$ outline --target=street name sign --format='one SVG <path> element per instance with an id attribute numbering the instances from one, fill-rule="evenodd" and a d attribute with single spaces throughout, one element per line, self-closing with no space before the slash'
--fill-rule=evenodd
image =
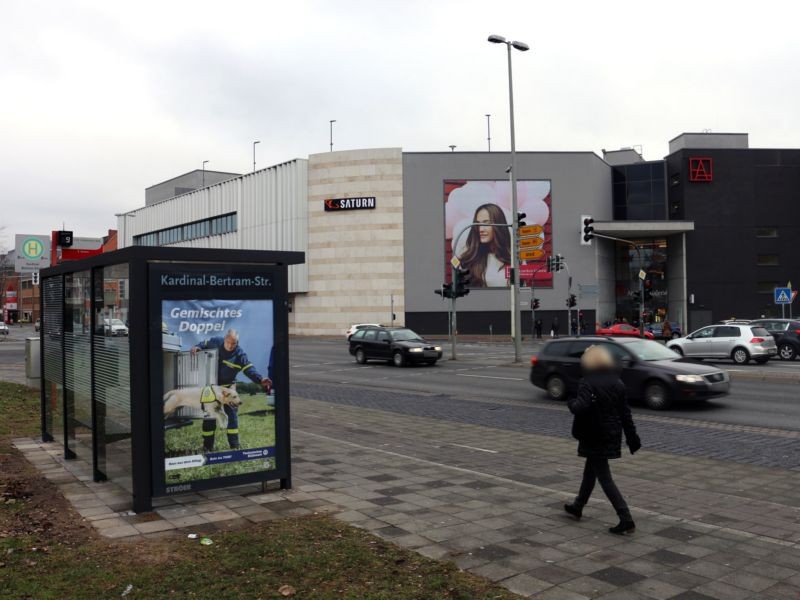
<path id="1" fill-rule="evenodd" d="M 15 237 L 15 271 L 22 273 L 31 273 L 46 268 L 50 267 L 50 256 L 51 244 L 49 235 L 32 235 L 18 234 Z"/>
<path id="2" fill-rule="evenodd" d="M 535 225 L 530 225 L 519 227 L 518 234 L 519 237 L 534 236 L 541 235 L 543 232 L 543 227 L 538 224 L 533 224 Z"/>
<path id="3" fill-rule="evenodd" d="M 520 248 L 532 248 L 537 247 L 542 245 L 544 240 L 538 236 L 534 236 L 536 237 L 522 238 L 519 239 L 519 244 Z"/>
<path id="4" fill-rule="evenodd" d="M 544 256 L 544 250 L 540 249 L 529 249 L 527 250 L 521 250 L 519 253 L 519 258 L 522 260 L 536 260 Z"/>

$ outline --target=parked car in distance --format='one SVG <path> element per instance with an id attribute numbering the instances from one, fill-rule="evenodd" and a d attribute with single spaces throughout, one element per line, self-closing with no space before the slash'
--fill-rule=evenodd
<path id="1" fill-rule="evenodd" d="M 701 359 L 707 358 L 724 359 L 731 359 L 737 364 L 743 365 L 748 363 L 751 359 L 760 364 L 767 362 L 769 358 L 777 354 L 777 346 L 773 337 L 765 328 L 748 323 L 735 322 L 735 324 L 713 325 L 701 328 L 682 338 L 672 340 L 667 342 L 667 347 L 687 357 Z"/>
<path id="2" fill-rule="evenodd" d="M 583 352 L 591 345 L 602 345 L 608 349 L 618 362 L 621 370 L 620 377 L 625 384 L 630 398 L 634 400 L 642 400 L 650 409 L 661 410 L 668 409 L 675 400 L 704 400 L 708 398 L 728 394 L 730 387 L 730 379 L 727 372 L 711 365 L 705 365 L 682 357 L 658 342 L 644 339 L 583 336 L 579 338 L 562 338 L 546 342 L 540 352 L 531 359 L 530 381 L 535 386 L 546 390 L 553 400 L 564 400 L 576 392 L 582 373 L 580 362 Z"/>
<path id="3" fill-rule="evenodd" d="M 0 334 L 7 335 L 9 334 L 9 329 L 8 325 L 4 322 L 0 320 Z"/>
<path id="4" fill-rule="evenodd" d="M 645 331 L 653 334 L 656 339 L 663 338 L 663 330 L 664 322 L 659 323 L 652 323 L 645 325 Z M 669 321 L 671 332 L 672 333 L 668 336 L 671 340 L 682 336 L 682 329 L 680 323 Z"/>
<path id="5" fill-rule="evenodd" d="M 41 323 L 40 319 L 36 319 L 34 327 L 35 328 L 35 332 L 39 332 L 41 327 Z"/>
<path id="6" fill-rule="evenodd" d="M 621 324 L 614 324 L 608 327 L 598 328 L 596 331 L 596 335 L 607 336 L 636 337 L 640 337 L 640 329 L 624 323 Z M 644 337 L 647 339 L 653 340 L 654 336 L 652 332 L 645 331 Z"/>
<path id="7" fill-rule="evenodd" d="M 398 367 L 422 363 L 433 365 L 442 357 L 442 346 L 431 344 L 410 329 L 401 327 L 372 327 L 357 330 L 349 339 L 349 351 L 360 365 L 372 359 L 386 361 Z"/>
<path id="8" fill-rule="evenodd" d="M 103 331 L 105 336 L 111 336 L 115 337 L 120 336 L 128 336 L 129 332 L 128 327 L 119 319 L 112 318 L 112 319 L 103 319 Z"/>
<path id="9" fill-rule="evenodd" d="M 758 319 L 751 322 L 751 324 L 763 327 L 772 335 L 776 342 L 779 357 L 784 360 L 794 360 L 800 353 L 800 321 L 792 319 Z"/>
<path id="10" fill-rule="evenodd" d="M 381 327 L 381 324 L 352 324 L 346 332 L 346 340 L 349 341 L 351 336 L 357 331 L 363 329 L 373 327 Z"/>

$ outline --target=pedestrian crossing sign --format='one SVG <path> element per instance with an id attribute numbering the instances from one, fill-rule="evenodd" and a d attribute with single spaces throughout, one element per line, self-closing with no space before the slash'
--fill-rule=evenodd
<path id="1" fill-rule="evenodd" d="M 791 304 L 792 300 L 792 292 L 791 288 L 786 287 L 774 288 L 774 304 Z"/>

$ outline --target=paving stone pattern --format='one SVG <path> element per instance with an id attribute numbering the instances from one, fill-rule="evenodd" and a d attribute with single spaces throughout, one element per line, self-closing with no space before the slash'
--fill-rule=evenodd
<path id="1" fill-rule="evenodd" d="M 292 389 L 293 393 L 301 397 L 335 403 L 462 423 L 480 423 L 489 427 L 561 437 L 570 437 L 571 419 L 563 412 L 536 406 L 524 406 L 490 402 L 468 401 L 446 395 L 427 395 L 376 390 L 326 384 L 294 383 Z M 637 424 L 642 439 L 647 448 L 655 451 L 717 459 L 771 467 L 800 470 L 800 443 L 791 437 L 773 436 L 732 429 L 715 429 L 688 425 L 640 420 Z"/>

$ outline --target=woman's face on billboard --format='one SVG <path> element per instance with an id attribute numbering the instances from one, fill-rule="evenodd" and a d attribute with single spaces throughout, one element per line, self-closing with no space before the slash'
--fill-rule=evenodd
<path id="1" fill-rule="evenodd" d="M 487 244 L 491 242 L 493 238 L 493 227 L 487 226 L 478 227 L 479 233 L 480 243 Z M 482 209 L 477 213 L 476 222 L 481 223 L 492 223 L 489 213 L 486 209 Z"/>

